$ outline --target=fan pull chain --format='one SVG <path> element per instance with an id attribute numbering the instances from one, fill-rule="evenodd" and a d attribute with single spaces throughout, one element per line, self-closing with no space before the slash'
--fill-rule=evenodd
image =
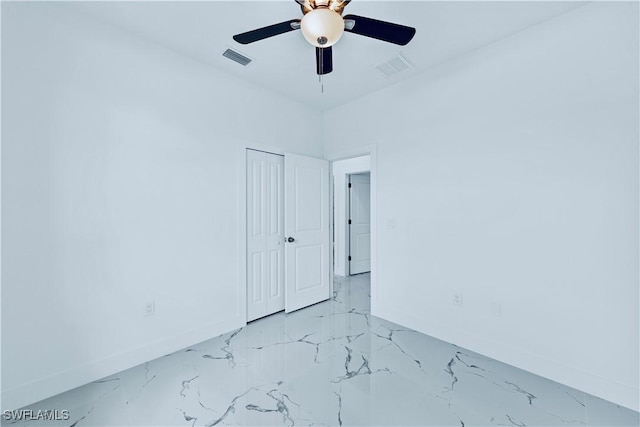
<path id="1" fill-rule="evenodd" d="M 319 81 L 321 88 L 321 93 L 324 93 L 323 78 L 324 66 L 323 62 L 324 56 L 324 47 L 323 45 L 320 49 L 320 56 L 319 61 L 320 67 Z"/>

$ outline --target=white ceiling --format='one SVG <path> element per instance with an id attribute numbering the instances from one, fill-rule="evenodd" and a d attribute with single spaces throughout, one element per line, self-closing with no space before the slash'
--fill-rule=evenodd
<path id="1" fill-rule="evenodd" d="M 345 32 L 342 38 L 333 48 L 334 72 L 324 76 L 324 94 L 321 89 L 315 70 L 314 48 L 305 41 L 298 30 L 247 45 L 240 45 L 232 39 L 232 35 L 267 25 L 301 17 L 300 7 L 292 0 L 284 1 L 135 1 L 73 2 L 66 5 L 108 23 L 124 29 L 190 57 L 318 109 L 326 110 L 400 81 L 436 65 L 506 37 L 584 4 L 580 2 L 525 1 L 376 1 L 354 0 L 345 9 L 345 14 L 355 14 L 415 27 L 418 33 L 407 46 L 399 46 Z M 387 78 L 374 67 L 398 54 L 402 53 L 414 67 Z M 253 63 L 245 68 L 221 55 L 229 47 L 254 59 Z"/>

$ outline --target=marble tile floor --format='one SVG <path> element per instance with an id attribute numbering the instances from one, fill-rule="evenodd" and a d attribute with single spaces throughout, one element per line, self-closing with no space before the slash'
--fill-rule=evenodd
<path id="1" fill-rule="evenodd" d="M 27 409 L 69 409 L 68 421 L 3 421 L 2 426 L 203 426 L 226 425 L 261 426 L 283 425 L 356 426 L 555 426 L 575 425 L 590 426 L 640 426 L 639 414 L 592 396 L 370 315 L 370 277 L 366 274 L 347 278 L 337 278 L 333 299 L 287 315 L 280 313 L 255 321 L 242 328 L 32 405 Z"/>

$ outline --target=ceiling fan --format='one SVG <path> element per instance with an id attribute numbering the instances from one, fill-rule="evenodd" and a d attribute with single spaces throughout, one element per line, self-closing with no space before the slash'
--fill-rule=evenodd
<path id="1" fill-rule="evenodd" d="M 300 29 L 304 37 L 316 50 L 316 67 L 318 75 L 328 74 L 333 70 L 332 55 L 332 47 L 341 37 L 344 31 L 400 45 L 405 45 L 410 42 L 416 32 L 415 28 L 355 15 L 342 16 L 343 9 L 352 0 L 293 0 L 301 6 L 303 14 L 302 19 L 295 19 L 282 22 L 235 35 L 233 38 L 237 43 L 248 44 L 291 31 Z"/>

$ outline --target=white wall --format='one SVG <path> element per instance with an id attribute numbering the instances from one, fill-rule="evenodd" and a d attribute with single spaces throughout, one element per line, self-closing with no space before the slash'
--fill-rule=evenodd
<path id="1" fill-rule="evenodd" d="M 377 144 L 378 282 L 374 314 L 637 410 L 639 393 L 639 295 L 638 4 L 596 2 L 549 21 L 397 85 L 325 113 L 324 142 L 326 153 L 355 148 L 357 144 Z M 452 294 L 463 293 L 463 305 L 453 306 Z"/>
<path id="2" fill-rule="evenodd" d="M 315 126 L 315 111 L 117 30 L 65 12 L 65 4 L 3 2 L 2 7 L 2 382 L 2 409 L 13 409 L 220 334 L 244 324 L 245 301 L 239 297 L 244 286 L 239 280 L 239 195 L 240 147 L 253 144 L 275 146 L 287 151 L 320 156 L 321 136 L 304 131 Z M 143 303 L 155 298 L 156 316 L 143 317 Z"/>
<path id="3" fill-rule="evenodd" d="M 368 155 L 354 158 L 336 161 L 332 163 L 332 168 L 334 183 L 334 270 L 335 275 L 345 276 L 348 274 L 347 267 L 347 236 L 348 204 L 346 186 L 348 182 L 347 175 L 356 173 L 367 172 L 371 170 L 371 156 Z"/>

